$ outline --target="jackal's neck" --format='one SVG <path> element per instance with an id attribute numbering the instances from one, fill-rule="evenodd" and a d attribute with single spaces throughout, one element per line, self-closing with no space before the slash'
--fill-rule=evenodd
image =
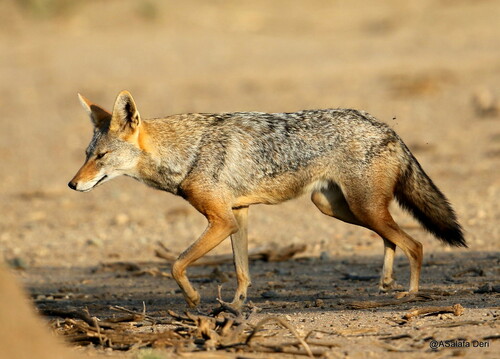
<path id="1" fill-rule="evenodd" d="M 166 165 L 159 163 L 154 159 L 145 157 L 139 163 L 137 172 L 132 176 L 136 179 L 151 187 L 175 194 L 178 194 L 180 184 L 184 178 L 183 174 Z"/>
<path id="2" fill-rule="evenodd" d="M 133 177 L 149 186 L 176 194 L 179 194 L 179 186 L 188 174 L 190 166 L 196 156 L 198 150 L 199 134 L 195 131 L 190 130 L 188 121 L 181 121 L 176 118 L 168 118 L 164 119 L 145 120 L 141 127 L 138 138 L 138 144 L 141 150 L 141 156 L 137 168 L 137 172 Z"/>

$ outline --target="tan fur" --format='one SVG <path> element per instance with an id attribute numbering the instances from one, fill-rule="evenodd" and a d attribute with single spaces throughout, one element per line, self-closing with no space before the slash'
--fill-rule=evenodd
<path id="1" fill-rule="evenodd" d="M 149 136 L 147 132 L 147 126 L 144 124 L 142 124 L 139 130 L 139 132 L 137 138 L 137 144 L 140 149 L 145 152 L 151 153 L 154 151 L 154 147 L 150 144 L 150 141 Z"/>
<path id="2" fill-rule="evenodd" d="M 77 182 L 84 181 L 88 181 L 95 177 L 98 171 L 97 170 L 95 161 L 91 160 L 85 163 L 76 174 L 72 180 L 72 181 Z"/>
<path id="3" fill-rule="evenodd" d="M 194 182 L 187 185 L 185 191 L 189 196 L 191 204 L 206 217 L 209 223 L 206 229 L 200 237 L 185 251 L 180 256 L 173 266 L 172 271 L 172 275 L 182 290 L 188 304 L 193 307 L 199 304 L 200 298 L 196 290 L 193 289 L 185 273 L 187 267 L 192 263 L 206 254 L 221 243 L 225 238 L 239 231 L 238 223 L 233 214 L 230 203 L 221 202 L 219 193 L 213 192 L 206 192 L 206 188 L 199 186 Z"/>

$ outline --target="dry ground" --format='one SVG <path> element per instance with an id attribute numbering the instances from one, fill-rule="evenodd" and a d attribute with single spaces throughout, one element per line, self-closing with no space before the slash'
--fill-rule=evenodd
<path id="1" fill-rule="evenodd" d="M 366 309 L 353 309 L 350 302 L 390 298 L 377 293 L 376 286 L 382 263 L 382 241 L 368 231 L 335 221 L 319 213 L 306 197 L 278 206 L 256 206 L 251 209 L 250 248 L 270 243 L 307 243 L 307 250 L 291 260 L 279 263 L 255 261 L 250 268 L 254 281 L 249 300 L 262 309 L 252 320 L 272 314 L 289 320 L 302 336 L 314 329 L 326 332 L 319 335 L 333 342 L 327 357 L 437 357 L 458 356 L 494 358 L 498 348 L 499 285 L 500 215 L 500 45 L 500 4 L 494 0 L 365 1 L 255 1 L 251 2 L 197 1 L 174 2 L 152 1 L 5 1 L 0 6 L 0 106 L 2 113 L 0 139 L 0 249 L 3 259 L 19 269 L 17 274 L 39 309 L 88 308 L 91 315 L 110 317 L 110 304 L 141 311 L 145 301 L 148 315 L 164 319 L 169 308 L 181 313 L 185 305 L 171 278 L 147 274 L 140 276 L 116 266 L 102 265 L 121 261 L 136 263 L 141 270 L 169 273 L 169 264 L 153 255 L 158 242 L 179 253 L 203 231 L 206 220 L 181 199 L 145 187 L 129 179 L 118 179 L 87 194 L 73 192 L 65 186 L 84 160 L 84 149 L 91 136 L 91 125 L 77 101 L 77 91 L 109 109 L 119 90 L 130 89 L 143 116 L 152 117 L 181 112 L 257 111 L 278 112 L 313 108 L 346 107 L 364 109 L 394 127 L 453 204 L 465 229 L 470 249 L 451 249 L 443 246 L 419 228 L 409 216 L 394 208 L 396 220 L 424 245 L 425 257 L 421 283 L 423 290 L 435 290 L 430 301 Z M 214 267 L 195 267 L 190 272 L 203 297 L 203 311 L 216 306 L 215 297 L 221 276 L 211 276 Z M 413 307 L 460 304 L 466 309 L 460 318 L 446 315 L 423 317 L 401 325 L 395 322 Z M 460 339 L 486 341 L 489 348 L 449 348 L 430 351 L 430 340 Z M 408 262 L 400 255 L 396 262 L 396 276 L 405 288 L 408 280 Z M 217 267 L 230 278 L 223 286 L 223 296 L 228 300 L 235 286 L 230 264 Z M 279 339 L 289 333 L 271 324 L 264 328 Z M 229 253 L 230 245 L 224 242 L 213 254 Z M 490 285 L 490 293 L 473 292 L 484 285 Z M 147 355 L 135 349 L 127 357 Z M 124 354 L 109 350 L 105 353 L 111 357 Z M 244 357 L 264 356 L 246 351 Z"/>

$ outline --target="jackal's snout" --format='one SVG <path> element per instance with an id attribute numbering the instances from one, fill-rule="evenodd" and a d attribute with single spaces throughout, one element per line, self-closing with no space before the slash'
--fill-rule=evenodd
<path id="1" fill-rule="evenodd" d="M 77 190 L 77 186 L 76 181 L 75 183 L 72 179 L 68 184 L 68 187 L 74 190 Z"/>
<path id="2" fill-rule="evenodd" d="M 68 187 L 72 189 L 73 190 L 80 192 L 84 192 L 86 190 L 85 185 L 85 183 L 81 183 L 81 181 L 75 175 L 68 183 Z"/>

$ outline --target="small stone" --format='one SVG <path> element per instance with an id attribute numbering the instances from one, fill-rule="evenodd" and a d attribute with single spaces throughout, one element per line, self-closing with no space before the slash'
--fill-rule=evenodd
<path id="1" fill-rule="evenodd" d="M 279 297 L 279 295 L 276 291 L 270 290 L 268 291 L 264 291 L 266 292 L 261 293 L 261 297 L 266 298 L 274 298 Z"/>
<path id="2" fill-rule="evenodd" d="M 314 335 L 314 339 L 321 339 L 323 338 L 323 334 L 320 332 L 315 332 Z"/>
<path id="3" fill-rule="evenodd" d="M 91 238 L 86 241 L 86 243 L 89 247 L 90 246 L 102 247 L 103 245 L 103 241 L 101 239 L 97 238 Z"/>
<path id="4" fill-rule="evenodd" d="M 344 243 L 346 244 L 343 244 L 341 248 L 342 248 L 342 250 L 349 252 L 353 251 L 353 246 L 350 244 L 348 243 Z"/>
<path id="5" fill-rule="evenodd" d="M 321 299 L 316 299 L 314 305 L 316 307 L 320 307 L 324 305 L 324 301 Z"/>
<path id="6" fill-rule="evenodd" d="M 484 88 L 475 91 L 472 97 L 472 102 L 475 112 L 478 117 L 494 117 L 500 113 L 500 104 L 496 98 L 491 90 Z"/>
<path id="7" fill-rule="evenodd" d="M 127 224 L 130 220 L 130 219 L 128 215 L 124 213 L 120 213 L 115 216 L 113 220 L 113 224 L 118 225 L 123 225 Z"/>
<path id="8" fill-rule="evenodd" d="M 13 269 L 20 270 L 26 270 L 28 267 L 27 261 L 24 258 L 20 257 L 14 257 L 8 261 L 8 263 Z"/>
<path id="9" fill-rule="evenodd" d="M 320 257 L 319 257 L 321 261 L 327 261 L 331 259 L 331 258 L 328 252 L 324 251 L 322 253 L 321 251 Z"/>

